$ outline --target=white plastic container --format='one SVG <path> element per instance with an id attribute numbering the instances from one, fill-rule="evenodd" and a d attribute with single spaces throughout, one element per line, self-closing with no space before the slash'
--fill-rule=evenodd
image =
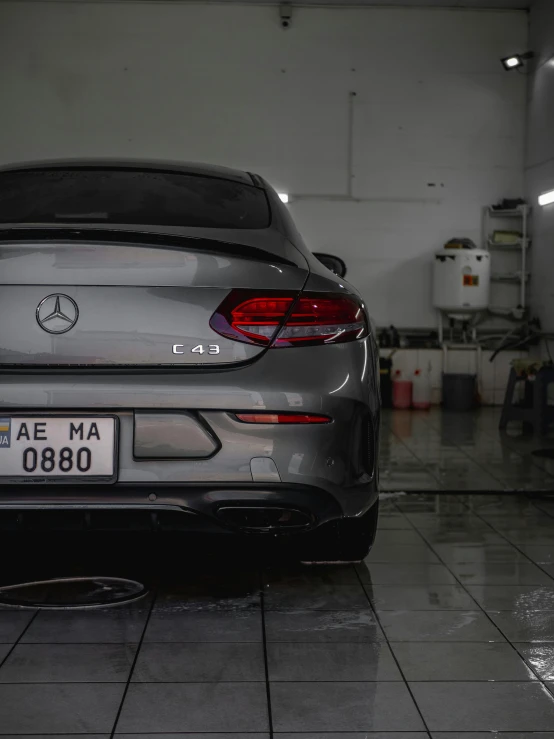
<path id="1" fill-rule="evenodd" d="M 424 373 L 421 369 L 416 369 L 413 379 L 412 406 L 414 409 L 427 410 L 431 408 L 431 391 L 430 370 Z"/>
<path id="2" fill-rule="evenodd" d="M 462 314 L 478 312 L 488 308 L 490 293 L 490 275 L 491 269 L 490 252 L 480 249 L 456 249 L 450 248 L 441 250 L 435 254 L 433 280 L 433 306 L 442 311 L 453 314 Z"/>

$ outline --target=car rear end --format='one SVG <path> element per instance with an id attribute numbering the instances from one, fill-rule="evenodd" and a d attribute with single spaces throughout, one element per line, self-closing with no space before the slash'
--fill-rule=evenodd
<path id="1" fill-rule="evenodd" d="M 332 521 L 362 516 L 375 503 L 379 405 L 376 350 L 365 307 L 353 288 L 327 271 L 307 251 L 276 194 L 263 180 L 245 173 L 214 169 L 80 163 L 0 171 L 0 517 L 4 526 L 17 528 L 44 522 L 50 526 L 194 529 L 235 532 L 302 532 Z"/>

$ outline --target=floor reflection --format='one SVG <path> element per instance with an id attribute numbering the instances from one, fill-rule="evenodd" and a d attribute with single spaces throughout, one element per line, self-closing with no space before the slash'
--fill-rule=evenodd
<path id="1" fill-rule="evenodd" d="M 113 534 L 1 539 L 1 584 L 63 576 L 96 575 L 127 577 L 145 584 L 149 592 L 142 599 L 125 605 L 77 611 L 0 608 L 0 734 L 27 735 L 164 736 L 306 739 L 367 737 L 368 732 L 383 732 L 392 739 L 447 739 L 441 732 L 512 732 L 511 739 L 552 730 L 554 718 L 554 496 L 427 494 L 383 496 L 378 539 L 366 562 L 358 565 L 307 567 L 297 564 L 291 543 L 248 538 Z"/>
<path id="2" fill-rule="evenodd" d="M 539 449 L 554 448 L 554 438 L 544 438 L 523 434 L 519 424 L 502 433 L 498 431 L 500 408 L 485 408 L 469 413 L 446 412 L 434 407 L 430 412 L 406 411 L 384 411 L 383 418 L 381 448 L 381 486 L 383 490 L 398 491 L 456 491 L 487 490 L 554 491 L 554 459 L 536 456 L 532 453 Z"/>

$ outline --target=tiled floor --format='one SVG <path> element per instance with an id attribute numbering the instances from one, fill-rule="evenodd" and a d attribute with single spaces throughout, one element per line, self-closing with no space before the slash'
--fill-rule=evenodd
<path id="1" fill-rule="evenodd" d="M 253 544 L 239 552 L 231 539 L 222 552 L 157 538 L 62 541 L 60 551 L 45 546 L 35 564 L 19 550 L 2 551 L 3 581 L 59 574 L 65 561 L 67 575 L 78 571 L 137 577 L 151 587 L 151 594 L 132 605 L 83 612 L 0 610 L 0 736 L 98 737 L 122 736 L 146 739 L 270 739 L 484 739 L 488 737 L 554 739 L 554 498 L 531 499 L 515 495 L 411 495 L 384 496 L 378 540 L 366 563 L 358 566 L 303 567 L 287 560 L 286 548 L 261 549 Z"/>
<path id="2" fill-rule="evenodd" d="M 554 461 L 532 455 L 533 450 L 554 447 L 554 439 L 521 434 L 521 425 L 510 425 L 508 433 L 500 433 L 498 429 L 501 408 L 485 407 L 471 413 L 447 413 L 436 407 L 428 411 L 384 411 L 381 444 L 381 489 L 391 491 L 469 491 L 474 490 L 497 491 L 507 490 L 536 491 L 554 491 Z"/>

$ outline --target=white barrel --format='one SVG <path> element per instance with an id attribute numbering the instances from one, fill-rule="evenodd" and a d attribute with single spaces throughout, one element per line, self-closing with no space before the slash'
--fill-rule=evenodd
<path id="1" fill-rule="evenodd" d="M 479 249 L 443 249 L 435 254 L 433 280 L 433 306 L 442 311 L 461 314 L 486 310 L 489 304 L 490 286 L 490 255 L 488 251 Z"/>

